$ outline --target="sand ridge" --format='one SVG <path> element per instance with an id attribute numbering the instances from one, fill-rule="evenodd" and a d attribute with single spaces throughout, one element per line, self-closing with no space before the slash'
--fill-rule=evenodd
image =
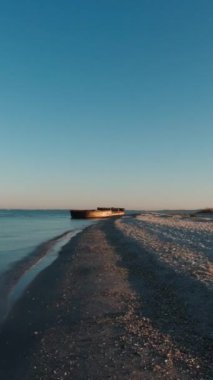
<path id="1" fill-rule="evenodd" d="M 52 265 L 39 275 L 13 310 L 1 332 L 0 339 L 0 374 L 2 380 L 9 380 L 104 379 L 210 379 L 212 375 L 211 359 L 212 339 L 201 326 L 207 322 L 206 315 L 197 319 L 193 317 L 192 311 L 196 304 L 196 294 L 200 288 L 190 277 L 190 282 L 186 282 L 187 274 L 174 271 L 173 267 L 162 261 L 151 251 L 127 233 L 128 227 L 122 228 L 125 218 L 116 221 L 110 220 L 101 222 L 84 230 L 64 247 L 59 257 Z M 193 287 L 195 293 L 192 304 L 188 304 L 182 295 L 188 286 Z M 210 289 L 203 284 L 206 300 L 210 295 Z"/>

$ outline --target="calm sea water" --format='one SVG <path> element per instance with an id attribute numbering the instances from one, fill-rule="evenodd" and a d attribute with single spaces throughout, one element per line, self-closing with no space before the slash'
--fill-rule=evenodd
<path id="1" fill-rule="evenodd" d="M 48 265 L 56 258 L 61 247 L 80 231 L 95 222 L 87 220 L 72 220 L 68 211 L 50 210 L 0 210 L 0 316 L 5 313 L 6 304 L 10 303 L 17 298 L 39 271 L 43 269 Z"/>

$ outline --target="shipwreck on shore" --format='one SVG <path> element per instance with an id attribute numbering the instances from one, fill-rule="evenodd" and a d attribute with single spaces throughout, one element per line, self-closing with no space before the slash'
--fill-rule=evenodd
<path id="1" fill-rule="evenodd" d="M 102 218 L 108 218 L 112 217 L 123 216 L 125 213 L 125 209 L 123 208 L 117 208 L 113 207 L 109 208 L 102 208 L 98 207 L 100 208 L 89 210 L 70 210 L 71 218 L 76 219 L 83 219 Z"/>

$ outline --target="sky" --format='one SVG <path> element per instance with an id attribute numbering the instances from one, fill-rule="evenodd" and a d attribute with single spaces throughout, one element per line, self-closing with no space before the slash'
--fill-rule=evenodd
<path id="1" fill-rule="evenodd" d="M 194 209 L 213 206 L 213 0 L 69 0 L 64 1 L 50 0 L 0 0 L 0 208 L 92 208 L 98 206 L 115 206 L 130 209 Z"/>

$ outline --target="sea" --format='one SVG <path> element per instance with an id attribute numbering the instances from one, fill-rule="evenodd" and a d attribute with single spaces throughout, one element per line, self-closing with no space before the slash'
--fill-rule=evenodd
<path id="1" fill-rule="evenodd" d="M 11 308 L 37 274 L 53 262 L 57 257 L 62 247 L 73 237 L 87 227 L 96 222 L 89 220 L 71 220 L 69 211 L 65 210 L 0 210 L 0 322 L 5 319 Z"/>

